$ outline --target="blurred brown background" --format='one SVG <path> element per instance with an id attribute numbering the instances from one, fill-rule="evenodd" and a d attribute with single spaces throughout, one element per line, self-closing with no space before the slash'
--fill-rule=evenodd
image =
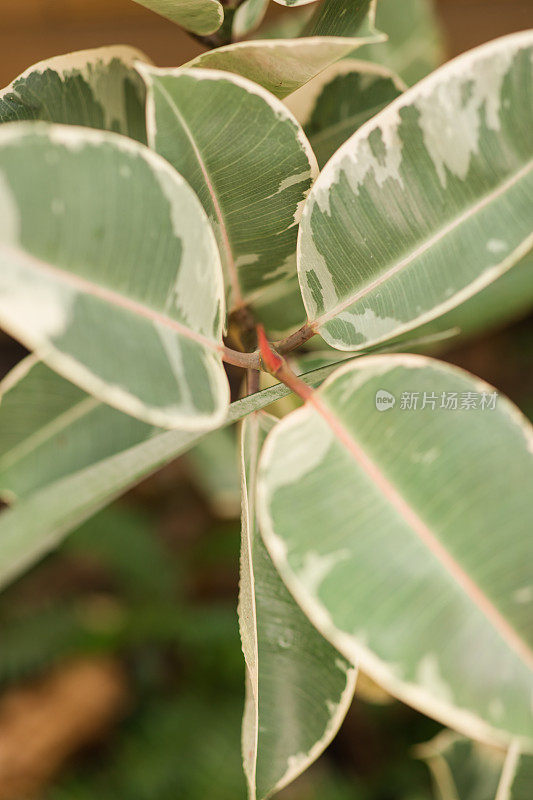
<path id="1" fill-rule="evenodd" d="M 109 44 L 120 43 L 135 45 L 145 51 L 156 64 L 163 66 L 179 65 L 200 52 L 201 46 L 175 26 L 130 0 L 2 0 L 2 25 L 0 29 L 0 85 L 6 85 L 29 65 L 42 59 L 70 51 Z M 437 0 L 436 4 L 447 34 L 448 55 L 454 55 L 494 37 L 533 26 L 533 0 Z"/>

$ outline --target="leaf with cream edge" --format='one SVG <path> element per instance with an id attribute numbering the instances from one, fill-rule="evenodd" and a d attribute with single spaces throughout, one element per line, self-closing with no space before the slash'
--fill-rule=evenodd
<path id="1" fill-rule="evenodd" d="M 404 342 L 448 332 L 449 336 L 445 339 L 447 346 L 454 345 L 457 340 L 477 335 L 489 330 L 500 327 L 524 315 L 533 308 L 533 251 L 531 251 L 512 268 L 480 292 L 438 318 L 407 333 L 391 344 L 399 349 Z"/>
<path id="2" fill-rule="evenodd" d="M 257 85 L 241 77 L 220 71 L 191 69 L 161 69 L 142 65 L 140 69 L 148 88 L 147 121 L 149 144 L 183 176 L 197 193 L 208 215 L 218 241 L 227 286 L 228 312 L 248 304 L 273 335 L 301 324 L 305 314 L 300 297 L 296 267 L 297 226 L 305 199 L 318 172 L 315 156 L 301 128 L 282 102 Z M 263 308 L 272 291 L 277 298 L 270 308 Z M 282 298 L 293 295 L 290 307 Z M 260 146 L 250 147 L 250 142 L 260 142 Z"/>
<path id="3" fill-rule="evenodd" d="M 192 32 L 199 35 L 209 35 L 215 33 L 222 25 L 224 18 L 224 9 L 219 0 L 134 0 L 138 3 Z"/>
<path id="4" fill-rule="evenodd" d="M 296 39 L 301 37 L 304 27 L 312 15 L 314 10 L 313 4 L 307 4 L 302 7 L 294 9 L 289 13 L 279 14 L 275 14 L 262 25 L 255 38 L 260 39 Z"/>
<path id="5" fill-rule="evenodd" d="M 246 696 L 242 735 L 243 763 L 248 782 L 250 800 L 262 800 L 281 790 L 312 764 L 335 736 L 351 703 L 355 689 L 356 671 L 318 632 L 302 612 L 281 581 L 261 540 L 255 514 L 255 494 L 258 456 L 266 436 L 278 420 L 263 413 L 254 413 L 244 420 L 241 435 L 242 491 L 242 526 L 239 613 L 241 637 L 246 666 Z"/>
<path id="6" fill-rule="evenodd" d="M 117 45 L 71 53 L 42 61 L 32 66 L 0 92 L 0 123 L 27 120 L 37 120 L 96 128 L 121 133 L 146 144 L 145 105 L 146 86 L 132 64 L 139 61 L 149 62 L 148 57 L 135 48 Z"/>
<path id="7" fill-rule="evenodd" d="M 406 87 L 398 76 L 387 69 L 370 63 L 353 59 L 344 59 L 327 68 L 301 88 L 289 96 L 285 102 L 302 126 L 309 140 L 321 169 L 345 141 L 365 123 L 401 94 Z"/>
<path id="8" fill-rule="evenodd" d="M 321 168 L 343 142 L 368 119 L 381 110 L 380 104 L 385 105 L 399 95 L 404 87 L 401 79 L 381 66 L 353 59 L 344 59 L 325 70 L 286 99 L 285 103 L 302 125 Z M 504 324 L 527 312 L 533 305 L 533 254 L 530 250 L 517 264 L 480 292 L 438 318 L 400 336 L 397 344 L 419 337 L 423 338 L 447 331 L 454 340 L 458 337 L 464 338 Z"/>
<path id="9" fill-rule="evenodd" d="M 223 70 L 238 74 L 265 88 L 278 97 L 283 98 L 300 87 L 331 64 L 348 55 L 362 45 L 384 40 L 385 36 L 374 31 L 375 1 L 369 5 L 368 18 L 369 22 L 362 34 L 353 35 L 349 33 L 332 36 L 320 35 L 302 38 L 286 39 L 260 39 L 252 41 L 239 42 L 214 49 L 197 57 L 185 66 Z M 350 15 L 348 15 L 345 30 L 351 31 Z"/>
<path id="10" fill-rule="evenodd" d="M 274 0 L 274 2 L 287 7 L 293 7 L 307 5 L 318 2 L 316 0 Z"/>
<path id="11" fill-rule="evenodd" d="M 238 39 L 242 38 L 257 28 L 261 23 L 267 10 L 269 4 L 269 0 L 245 0 L 235 10 L 232 22 L 232 35 L 234 39 Z"/>
<path id="12" fill-rule="evenodd" d="M 533 755 L 521 753 L 515 742 L 506 751 L 478 743 L 445 730 L 428 742 L 415 747 L 415 755 L 426 762 L 431 772 L 434 784 L 436 800 L 529 800 L 533 783 Z"/>
<path id="13" fill-rule="evenodd" d="M 435 800 L 494 800 L 506 755 L 504 750 L 488 746 L 464 737 L 449 730 L 443 730 L 431 740 L 415 747 L 414 755 L 426 763 L 431 774 Z"/>
<path id="14" fill-rule="evenodd" d="M 505 767 L 495 800 L 530 800 L 533 783 L 533 755 L 526 753 L 521 753 L 515 751 L 512 758 L 508 757 L 506 764 L 507 770 Z"/>
<path id="15" fill-rule="evenodd" d="M 163 427 L 202 430 L 218 427 L 227 414 L 229 388 L 221 357 L 224 314 L 223 284 L 217 245 L 204 210 L 186 181 L 162 158 L 144 146 L 114 133 L 41 123 L 15 123 L 0 128 L 0 325 L 59 373 L 99 399 L 146 422 Z"/>
<path id="16" fill-rule="evenodd" d="M 149 438 L 160 430 L 114 409 L 91 396 L 50 369 L 32 355 L 27 357 L 0 382 L 0 496 L 9 503 L 14 503 L 51 483 Z"/>
<path id="17" fill-rule="evenodd" d="M 364 46 L 358 54 L 358 58 L 366 59 L 389 68 L 400 75 L 407 84 L 412 85 L 437 68 L 444 60 L 445 55 L 443 43 L 444 37 L 437 18 L 434 0 L 404 0 L 400 3 L 396 0 L 379 0 L 376 16 L 376 27 L 387 35 L 387 41 Z"/>
<path id="18" fill-rule="evenodd" d="M 533 83 L 531 79 L 532 31 L 504 37 L 463 55 L 443 67 L 405 93 L 357 131 L 330 160 L 313 187 L 305 207 L 299 233 L 298 266 L 301 288 L 310 324 L 331 346 L 343 350 L 363 349 L 388 340 L 446 312 L 487 286 L 522 258 L 533 246 L 531 226 L 533 187 L 533 138 L 527 134 L 533 128 Z"/>
<path id="19" fill-rule="evenodd" d="M 66 418 L 60 416 L 77 402 L 70 387 L 71 401 L 66 398 L 45 399 L 46 406 L 40 419 L 38 410 L 24 407 L 25 403 L 35 404 L 37 398 L 25 399 L 36 384 L 30 374 L 26 379 L 23 373 L 33 363 L 27 360 L 16 367 L 4 381 L 3 386 L 6 396 L 10 383 L 14 391 L 18 381 L 29 380 L 27 387 L 16 391 L 12 403 L 0 407 L 0 417 L 7 412 L 7 423 L 21 434 L 11 442 L 22 445 L 24 436 L 23 424 L 31 426 L 23 454 L 29 471 L 39 464 L 50 483 L 33 474 L 21 480 L 14 464 L 8 464 L 3 473 L 1 487 L 5 490 L 4 498 L 15 504 L 0 513 L 0 590 L 54 547 L 77 526 L 147 476 L 193 447 L 205 433 L 179 431 L 150 432 L 146 429 L 147 438 L 143 441 L 135 429 L 128 445 L 114 432 L 117 411 L 103 404 L 92 412 L 99 415 L 98 426 L 109 438 L 111 445 L 98 447 L 88 442 L 92 432 L 89 401 L 81 410 L 87 412 L 85 429 L 81 424 L 80 406 Z M 227 426 L 256 410 L 261 409 L 291 393 L 287 386 L 279 384 L 232 403 L 222 425 Z M 302 379 L 314 386 L 319 385 L 336 365 L 308 372 Z M 25 496 L 18 502 L 14 490 Z M 52 373 L 45 379 L 51 389 Z M 56 380 L 55 390 L 65 391 Z M 126 422 L 119 424 L 124 431 Z M 41 379 L 39 385 L 46 390 Z"/>
<path id="20" fill-rule="evenodd" d="M 258 515 L 265 543 L 282 579 L 310 619 L 330 642 L 392 695 L 470 737 L 505 745 L 515 736 L 527 750 L 533 747 L 530 699 L 533 683 L 530 614 L 533 541 L 529 534 L 533 505 L 530 488 L 533 477 L 533 431 L 516 407 L 501 395 L 491 409 L 493 388 L 461 370 L 421 356 L 382 355 L 362 358 L 337 370 L 301 409 L 284 418 L 268 437 L 260 462 L 258 486 Z M 383 390 L 397 399 L 385 412 L 376 409 L 376 397 Z M 441 408 L 442 395 L 456 392 L 459 409 Z M 401 400 L 403 392 L 418 396 L 418 410 L 407 410 Z"/>

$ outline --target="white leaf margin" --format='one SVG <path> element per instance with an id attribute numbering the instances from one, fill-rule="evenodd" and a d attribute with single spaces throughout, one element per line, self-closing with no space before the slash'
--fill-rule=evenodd
<path id="1" fill-rule="evenodd" d="M 318 601 L 303 589 L 287 563 L 285 542 L 277 535 L 269 512 L 268 489 L 266 482 L 260 480 L 261 466 L 270 459 L 278 435 L 299 424 L 300 417 L 309 413 L 308 402 L 282 419 L 266 439 L 259 462 L 256 501 L 261 534 L 266 547 L 284 583 L 306 615 L 319 631 L 347 660 L 356 665 L 392 696 L 452 729 L 466 736 L 497 747 L 509 747 L 511 741 L 516 741 L 522 752 L 533 753 L 533 738 L 517 737 L 488 724 L 474 713 L 450 705 L 444 701 L 435 698 L 425 689 L 417 685 L 398 680 L 393 669 L 354 637 L 338 629 L 327 612 Z M 424 356 L 408 354 L 403 354 L 366 356 L 353 360 L 337 369 L 321 384 L 319 392 L 325 389 L 340 376 L 355 370 L 367 371 L 367 376 L 362 376 L 361 385 L 393 367 L 402 366 L 408 369 L 436 366 L 469 377 L 476 391 L 489 394 L 497 391 L 493 386 L 462 369 Z M 499 402 L 515 425 L 520 429 L 529 452 L 533 454 L 533 428 L 527 419 L 509 399 L 500 394 Z"/>
<path id="2" fill-rule="evenodd" d="M 519 48 L 522 41 L 525 46 L 533 46 L 533 28 L 500 37 L 464 53 L 442 66 L 403 93 L 377 115 L 366 122 L 340 147 L 323 168 L 310 193 L 302 217 L 303 222 L 310 211 L 312 203 L 316 202 L 321 208 L 329 205 L 329 189 L 336 181 L 341 170 L 343 160 L 352 147 L 375 129 L 377 119 L 382 130 L 389 124 L 394 126 L 399 118 L 399 111 L 414 99 L 430 94 L 434 87 L 442 81 L 443 76 L 464 76 L 470 64 L 481 54 L 489 55 L 504 51 L 509 44 Z M 435 319 L 458 306 L 485 288 L 510 269 L 533 249 L 533 232 L 520 245 L 498 264 L 487 269 L 473 281 L 451 297 L 421 315 L 397 328 L 394 332 L 364 343 L 358 347 L 335 344 L 336 349 L 347 351 L 356 351 L 385 342 Z M 314 319 L 306 300 L 307 289 L 302 295 L 310 326 L 320 335 L 320 327 L 336 317 L 359 298 L 345 300 L 336 308 L 323 313 Z M 305 234 L 303 225 L 299 227 L 297 250 L 297 269 L 301 288 L 306 286 L 306 270 L 302 262 L 302 239 Z M 520 176 L 533 170 L 533 160 L 520 169 Z"/>
<path id="3" fill-rule="evenodd" d="M 254 628 L 254 633 L 252 645 L 253 653 L 247 652 L 244 642 L 249 640 L 243 634 L 245 624 L 244 617 L 240 618 L 241 635 L 246 665 L 247 679 L 246 699 L 244 717 L 253 714 L 255 734 L 253 757 L 253 774 L 249 775 L 245 772 L 249 788 L 249 800 L 257 800 L 257 791 L 255 783 L 255 773 L 258 755 L 259 715 L 259 665 L 255 584 L 255 575 L 252 554 L 253 545 L 251 535 L 252 530 L 257 527 L 256 535 L 261 535 L 256 512 L 256 503 L 251 502 L 246 472 L 245 425 L 250 424 L 259 425 L 259 418 L 265 418 L 275 426 L 279 423 L 279 419 L 263 411 L 256 411 L 244 419 L 240 426 L 239 439 L 239 449 L 241 465 L 242 505 L 242 525 L 246 547 L 242 557 L 246 562 L 246 570 L 250 580 L 247 597 L 250 602 L 251 618 Z M 316 761 L 334 739 L 340 728 L 353 701 L 358 674 L 357 666 L 346 666 L 346 685 L 321 737 L 305 754 L 290 755 L 287 769 L 272 789 L 270 794 L 275 794 L 290 784 Z M 255 470 L 257 487 L 258 466 L 259 458 Z M 243 735 L 246 728 L 243 723 Z M 272 569 L 276 568 L 272 562 Z"/>
<path id="4" fill-rule="evenodd" d="M 216 241 L 204 209 L 189 185 L 167 161 L 148 147 L 123 135 L 95 129 L 44 122 L 23 122 L 11 123 L 0 126 L 0 146 L 20 142 L 25 135 L 33 136 L 36 132 L 46 132 L 52 142 L 74 150 L 88 145 L 110 144 L 120 151 L 142 159 L 150 166 L 170 204 L 171 222 L 173 206 L 169 189 L 172 185 L 186 187 L 191 194 L 191 198 L 206 221 L 206 230 L 210 231 L 211 247 L 217 259 L 218 267 L 215 271 L 215 297 L 220 310 L 217 335 L 217 342 L 200 333 L 193 332 L 182 323 L 174 323 L 172 327 L 182 329 L 183 335 L 203 345 L 205 350 L 220 361 L 220 369 L 212 372 L 212 394 L 221 400 L 218 411 L 202 421 L 173 412 L 173 427 L 183 431 L 206 432 L 222 425 L 226 418 L 230 400 L 230 391 L 222 360 L 222 337 L 225 318 L 225 304 L 224 281 Z M 167 415 L 156 410 L 146 415 L 144 403 L 131 394 L 104 381 L 73 357 L 63 353 L 47 341 L 11 320 L 8 324 L 4 319 L 1 326 L 22 343 L 52 369 L 90 394 L 124 412 L 162 428 L 170 428 Z M 0 260 L 2 255 L 23 261 L 34 261 L 35 257 L 20 247 L 0 241 Z"/>
<path id="5" fill-rule="evenodd" d="M 353 58 L 345 58 L 330 65 L 307 83 L 287 97 L 284 102 L 303 127 L 308 124 L 317 101 L 325 87 L 336 78 L 350 75 L 354 73 L 368 75 L 390 79 L 399 91 L 404 92 L 409 88 L 399 75 L 385 66 L 366 61 Z"/>

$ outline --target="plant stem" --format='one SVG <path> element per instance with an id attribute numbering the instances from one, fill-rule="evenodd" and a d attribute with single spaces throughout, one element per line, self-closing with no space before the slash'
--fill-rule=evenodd
<path id="1" fill-rule="evenodd" d="M 241 368 L 258 370 L 262 369 L 260 354 L 257 350 L 251 353 L 242 352 L 234 350 L 224 345 L 220 349 L 223 360 L 228 363 Z"/>
<path id="2" fill-rule="evenodd" d="M 264 370 L 261 353 L 259 348 L 252 352 L 241 352 L 223 345 L 222 352 L 222 358 L 226 362 L 245 369 Z M 305 323 L 301 328 L 289 336 L 273 345 L 275 351 L 281 355 L 288 353 L 305 343 L 316 333 L 309 323 Z"/>
<path id="3" fill-rule="evenodd" d="M 258 338 L 262 364 L 267 371 L 283 383 L 305 401 L 311 399 L 314 393 L 312 388 L 306 384 L 291 370 L 286 361 L 272 346 L 269 342 L 262 326 L 258 326 Z"/>
<path id="4" fill-rule="evenodd" d="M 295 349 L 303 344 L 313 337 L 317 333 L 307 321 L 302 327 L 295 332 L 284 339 L 274 344 L 276 351 L 281 354 L 285 354 Z"/>

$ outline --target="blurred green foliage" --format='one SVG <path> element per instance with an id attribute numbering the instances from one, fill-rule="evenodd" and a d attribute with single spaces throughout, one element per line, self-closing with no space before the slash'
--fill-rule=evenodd
<path id="1" fill-rule="evenodd" d="M 47 789 L 40 800 L 244 800 L 247 796 L 240 758 L 240 725 L 243 701 L 244 670 L 235 608 L 239 531 L 238 521 L 222 523 L 208 517 L 198 538 L 185 542 L 166 541 L 159 531 L 160 518 L 140 510 L 115 505 L 82 526 L 62 547 L 0 598 L 0 686 L 5 687 L 42 675 L 68 658 L 96 654 L 115 654 L 125 665 L 131 686 L 132 702 L 127 716 L 109 738 L 68 765 L 55 784 Z M 410 757 L 411 745 L 435 733 L 436 725 L 397 703 L 383 708 L 359 703 L 347 723 L 345 732 L 314 768 L 278 797 L 295 800 L 429 800 L 429 780 L 424 766 Z M 180 509 L 172 527 L 180 531 Z M 208 579 L 215 569 L 218 580 Z"/>

